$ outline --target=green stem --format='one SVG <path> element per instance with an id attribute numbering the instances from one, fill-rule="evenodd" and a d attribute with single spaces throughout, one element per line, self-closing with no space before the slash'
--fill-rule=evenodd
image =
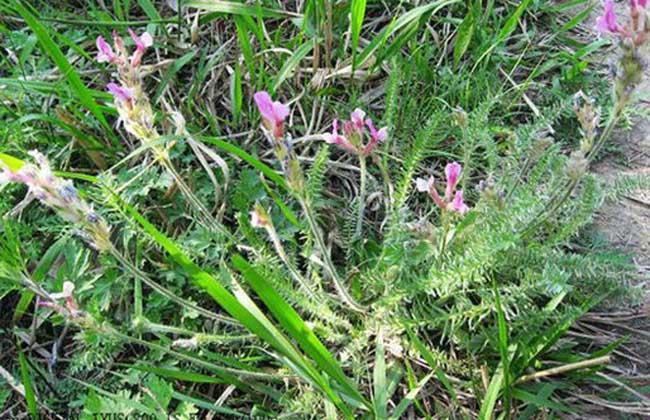
<path id="1" fill-rule="evenodd" d="M 178 296 L 173 292 L 160 285 L 150 278 L 132 263 L 113 246 L 108 250 L 114 258 L 119 261 L 121 265 L 136 277 L 140 279 L 144 283 L 155 291 L 181 306 L 193 310 L 206 317 L 222 322 L 234 325 L 239 325 L 236 321 L 230 318 L 220 315 L 196 305 Z"/>
<path id="2" fill-rule="evenodd" d="M 107 327 L 103 327 L 107 328 L 104 332 L 109 334 L 126 342 L 131 342 L 151 349 L 169 354 L 179 359 L 182 359 L 197 365 L 216 372 L 225 373 L 245 378 L 252 378 L 276 381 L 281 380 L 282 376 L 277 373 L 266 373 L 240 370 L 217 365 L 191 356 L 185 353 L 178 352 L 161 345 L 155 344 L 151 342 L 124 334 L 111 326 Z"/>
<path id="3" fill-rule="evenodd" d="M 286 253 L 273 224 L 269 224 L 266 228 L 268 234 L 272 242 L 276 252 L 287 268 L 294 279 L 304 290 L 312 301 L 318 301 L 316 294 L 312 289 L 306 280 L 295 266 L 289 259 Z"/>
<path id="4" fill-rule="evenodd" d="M 145 318 L 143 318 L 141 328 L 151 333 L 172 334 L 188 336 L 195 336 L 200 337 L 200 341 L 204 343 L 218 342 L 218 343 L 248 340 L 256 338 L 254 334 L 250 334 L 232 336 L 210 334 L 208 333 L 199 333 L 180 327 L 170 326 L 152 322 Z"/>
<path id="5" fill-rule="evenodd" d="M 570 196 L 574 189 L 578 184 L 579 180 L 573 180 L 568 183 L 566 188 L 564 188 L 564 194 L 560 197 L 555 199 L 555 204 L 552 204 L 552 206 L 540 214 L 528 228 L 526 228 L 522 234 L 522 237 L 526 237 L 531 234 L 552 215 L 555 211 L 559 209 L 562 205 Z M 551 201 L 549 204 L 553 203 Z"/>
<path id="6" fill-rule="evenodd" d="M 363 220 L 365 208 L 366 184 L 367 173 L 366 164 L 366 159 L 364 155 L 360 154 L 359 157 L 360 179 L 360 185 L 358 209 L 357 222 L 355 232 L 355 238 L 360 238 L 361 236 L 363 225 Z"/>
<path id="7" fill-rule="evenodd" d="M 590 163 L 596 156 L 610 135 L 614 128 L 617 124 L 622 114 L 625 107 L 625 102 L 621 102 L 616 105 L 613 111 L 609 117 L 605 128 L 586 157 Z"/>
<path id="8" fill-rule="evenodd" d="M 321 252 L 325 269 L 333 280 L 337 292 L 345 304 L 352 310 L 363 313 L 366 311 L 365 307 L 356 302 L 346 289 L 337 272 L 331 259 L 319 227 L 316 221 L 315 215 L 309 204 L 305 198 L 300 197 L 299 200 L 304 212 L 317 245 Z"/>
<path id="9" fill-rule="evenodd" d="M 232 240 L 232 235 L 212 216 L 211 211 L 206 208 L 196 196 L 191 189 L 183 180 L 180 175 L 176 170 L 174 166 L 168 158 L 161 158 L 161 165 L 172 175 L 177 185 L 185 197 L 194 208 L 200 221 L 206 225 L 211 231 L 223 234 Z"/>

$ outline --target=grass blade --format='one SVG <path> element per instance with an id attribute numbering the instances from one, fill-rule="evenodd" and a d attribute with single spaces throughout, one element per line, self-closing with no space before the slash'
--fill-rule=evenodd
<path id="1" fill-rule="evenodd" d="M 413 9 L 394 20 L 379 33 L 365 48 L 360 55 L 357 65 L 360 66 L 366 62 L 382 45 L 384 45 L 390 36 L 396 33 L 401 29 L 430 12 L 434 14 L 443 7 L 456 3 L 461 0 L 440 0 L 420 6 Z M 375 63 L 377 66 L 379 63 Z"/>
<path id="2" fill-rule="evenodd" d="M 111 191 L 116 201 L 168 254 L 187 274 L 193 282 L 207 293 L 224 309 L 244 326 L 265 341 L 288 359 L 295 366 L 305 379 L 319 388 L 327 395 L 342 412 L 351 417 L 349 409 L 332 390 L 328 383 L 289 341 L 267 318 L 241 288 L 237 288 L 237 298 L 223 286 L 212 275 L 198 267 L 181 249 L 176 243 L 161 232 L 135 209 Z"/>
<path id="3" fill-rule="evenodd" d="M 326 348 L 293 308 L 285 302 L 282 298 L 244 258 L 239 255 L 235 254 L 232 259 L 233 266 L 240 272 L 280 323 L 290 334 L 323 371 L 327 372 L 351 397 L 364 404 L 369 405 L 358 390 L 351 383 L 345 375 L 337 362 Z"/>
<path id="4" fill-rule="evenodd" d="M 286 60 L 284 64 L 280 70 L 273 84 L 271 89 L 271 93 L 275 93 L 280 85 L 287 79 L 300 63 L 301 60 L 313 49 L 316 42 L 316 39 L 311 39 L 299 47 L 288 60 Z"/>
<path id="5" fill-rule="evenodd" d="M 373 401 L 375 409 L 375 419 L 387 419 L 387 402 L 388 396 L 386 378 L 386 369 L 385 352 L 383 338 L 383 332 L 380 327 L 376 339 L 376 343 L 375 360 L 373 372 L 373 392 L 374 396 Z"/>
<path id="6" fill-rule="evenodd" d="M 22 380 L 25 393 L 25 399 L 27 403 L 28 410 L 33 420 L 34 419 L 38 419 L 39 417 L 35 394 L 33 386 L 33 383 L 26 358 L 23 352 L 19 350 L 18 354 L 19 358 L 19 362 Z"/>
<path id="7" fill-rule="evenodd" d="M 402 416 L 408 407 L 412 404 L 419 393 L 425 386 L 434 374 L 430 373 L 423 378 L 415 387 L 410 390 L 407 394 L 400 402 L 394 411 L 389 420 L 397 420 L 403 418 Z"/>
<path id="8" fill-rule="evenodd" d="M 358 45 L 361 31 L 365 15 L 366 9 L 366 0 L 352 0 L 350 7 L 351 11 L 350 31 L 351 33 L 351 45 L 353 57 L 353 72 L 356 68 L 356 58 Z"/>
<path id="9" fill-rule="evenodd" d="M 458 65 L 462 57 L 467 50 L 472 39 L 475 27 L 475 19 L 473 7 L 470 5 L 467 14 L 459 26 L 454 47 L 454 65 Z"/>
<path id="10" fill-rule="evenodd" d="M 227 14 L 267 18 L 276 18 L 288 16 L 293 17 L 300 17 L 300 15 L 280 9 L 276 9 L 254 5 L 245 4 L 233 1 L 211 0 L 191 0 L 182 2 L 184 6 L 212 12 Z"/>

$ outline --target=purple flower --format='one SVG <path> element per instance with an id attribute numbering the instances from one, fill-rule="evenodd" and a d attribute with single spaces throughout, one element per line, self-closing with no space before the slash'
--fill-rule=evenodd
<path id="1" fill-rule="evenodd" d="M 138 67 L 140 64 L 145 51 L 149 47 L 153 45 L 153 38 L 148 32 L 144 32 L 142 35 L 138 36 L 133 30 L 129 28 L 128 31 L 131 37 L 135 44 L 136 48 L 130 59 L 131 61 L 131 66 L 134 68 Z"/>
<path id="2" fill-rule="evenodd" d="M 121 103 L 129 104 L 133 99 L 135 93 L 134 89 L 122 86 L 118 84 L 112 82 L 107 85 L 107 90 L 113 95 L 115 100 Z"/>
<path id="3" fill-rule="evenodd" d="M 458 182 L 462 169 L 461 165 L 456 162 L 452 162 L 447 165 L 445 169 L 445 173 L 447 182 L 445 193 L 445 198 L 448 202 L 451 198 L 454 190 Z"/>
<path id="4" fill-rule="evenodd" d="M 284 119 L 288 116 L 290 111 L 288 106 L 277 101 L 274 102 L 268 92 L 264 91 L 262 91 L 255 93 L 254 100 L 262 117 L 265 127 L 270 131 L 275 139 L 280 141 L 284 136 Z"/>
<path id="5" fill-rule="evenodd" d="M 454 199 L 452 203 L 452 209 L 463 215 L 468 211 L 469 211 L 469 207 L 464 203 L 463 196 L 463 190 L 460 190 L 456 191 Z"/>
<path id="6" fill-rule="evenodd" d="M 637 7 L 641 8 L 645 8 L 647 4 L 647 0 L 630 0 L 630 6 L 633 10 L 634 9 Z"/>
<path id="7" fill-rule="evenodd" d="M 612 0 L 604 0 L 604 10 L 603 15 L 598 18 L 596 22 L 596 30 L 601 33 L 619 33 L 621 29 L 617 22 L 617 17 L 614 10 L 614 5 Z M 645 4 L 645 1 L 642 2 Z"/>
<path id="8" fill-rule="evenodd" d="M 147 48 L 153 45 L 153 38 L 148 32 L 144 32 L 142 35 L 138 36 L 133 30 L 129 28 L 128 30 L 129 34 L 134 42 L 137 50 L 143 51 Z"/>
<path id="9" fill-rule="evenodd" d="M 97 62 L 101 63 L 104 62 L 115 63 L 118 59 L 114 53 L 112 47 L 105 40 L 102 36 L 97 36 L 96 44 L 98 51 L 96 58 Z"/>

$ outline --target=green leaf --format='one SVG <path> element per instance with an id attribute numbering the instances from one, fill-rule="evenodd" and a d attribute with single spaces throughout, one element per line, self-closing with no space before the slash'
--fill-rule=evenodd
<path id="1" fill-rule="evenodd" d="M 255 74 L 255 62 L 253 48 L 249 38 L 250 33 L 248 30 L 248 24 L 243 16 L 236 15 L 234 18 L 238 42 L 252 81 Z"/>
<path id="2" fill-rule="evenodd" d="M 175 60 L 165 74 L 163 78 L 159 83 L 155 93 L 153 96 L 152 100 L 155 104 L 161 95 L 168 84 L 177 73 L 187 64 L 192 60 L 198 51 L 199 50 L 195 50 L 187 53 L 181 57 Z"/>
<path id="3" fill-rule="evenodd" d="M 277 185 L 290 192 L 290 190 L 284 178 L 271 168 L 244 150 L 232 144 L 218 138 L 212 137 L 201 136 L 200 139 L 217 147 L 243 160 L 251 166 L 263 173 L 267 178 Z"/>
<path id="4" fill-rule="evenodd" d="M 472 69 L 471 74 L 475 70 L 479 63 L 484 59 L 499 45 L 507 39 L 517 26 L 519 20 L 529 5 L 532 0 L 523 0 L 506 22 L 499 32 L 499 33 L 495 40 L 482 54 L 476 62 Z"/>
<path id="5" fill-rule="evenodd" d="M 294 13 L 280 9 L 276 9 L 264 7 L 257 5 L 249 5 L 233 1 L 211 0 L 191 0 L 182 2 L 184 6 L 212 12 L 236 15 L 243 15 L 255 17 L 263 17 L 274 18 L 290 16 L 293 17 L 300 17 L 299 14 Z"/>
<path id="6" fill-rule="evenodd" d="M 37 37 L 44 50 L 47 54 L 57 66 L 62 74 L 67 80 L 79 100 L 99 121 L 110 134 L 112 130 L 99 106 L 94 100 L 90 91 L 83 83 L 79 75 L 49 34 L 48 29 L 40 23 L 38 19 L 24 7 L 20 1 L 14 1 L 14 6 L 16 10 L 30 27 Z"/>
<path id="7" fill-rule="evenodd" d="M 231 76 L 230 85 L 230 92 L 232 112 L 233 114 L 233 119 L 236 124 L 239 122 L 241 114 L 243 101 L 242 86 L 241 73 L 240 66 L 237 60 L 233 65 L 234 71 Z"/>
<path id="8" fill-rule="evenodd" d="M 535 394 L 529 392 L 520 388 L 513 389 L 512 396 L 517 399 L 540 409 L 544 408 L 568 413 L 572 411 L 570 408 L 563 404 L 549 400 L 548 398 L 552 393 L 554 389 L 551 384 L 545 384 L 545 387 L 542 388 L 539 393 Z"/>
<path id="9" fill-rule="evenodd" d="M 209 402 L 198 398 L 186 395 L 176 391 L 172 392 L 172 398 L 184 402 L 193 404 L 204 409 L 208 410 L 228 416 L 228 418 L 233 417 L 241 417 L 250 418 L 250 416 L 246 414 L 237 411 L 217 404 L 213 402 Z"/>
<path id="10" fill-rule="evenodd" d="M 474 10 L 470 4 L 467 14 L 459 26 L 454 47 L 454 64 L 457 66 L 468 48 L 474 32 L 475 24 Z"/>
<path id="11" fill-rule="evenodd" d="M 198 267 L 181 249 L 176 243 L 161 232 L 135 209 L 114 192 L 110 191 L 116 201 L 169 255 L 187 274 L 194 284 L 202 289 L 233 317 L 253 333 L 261 338 L 287 358 L 293 368 L 306 380 L 321 389 L 347 417 L 352 417 L 349 409 L 332 390 L 328 383 L 289 341 L 267 318 L 243 289 L 237 287 L 235 290 L 237 297 L 230 293 L 212 275 Z"/>
<path id="12" fill-rule="evenodd" d="M 316 39 L 310 39 L 300 46 L 292 55 L 289 59 L 287 59 L 276 77 L 271 89 L 271 94 L 275 93 L 280 85 L 286 80 L 299 65 L 301 61 L 313 48 L 316 42 Z"/>
<path id="13" fill-rule="evenodd" d="M 408 407 L 412 404 L 419 393 L 426 385 L 433 375 L 434 374 L 430 373 L 423 378 L 415 387 L 410 390 L 407 394 L 400 402 L 389 419 L 393 420 L 397 420 L 403 418 L 402 416 Z"/>
<path id="14" fill-rule="evenodd" d="M 226 382 L 222 379 L 216 378 L 214 377 L 193 372 L 176 369 L 164 368 L 148 365 L 138 364 L 131 367 L 144 372 L 152 373 L 162 377 L 188 382 L 199 383 L 221 384 Z"/>
<path id="15" fill-rule="evenodd" d="M 366 9 L 366 0 L 352 0 L 350 7 L 351 14 L 350 21 L 351 45 L 353 56 L 353 71 L 356 67 L 356 58 L 358 45 L 361 31 L 365 15 Z"/>
<path id="16" fill-rule="evenodd" d="M 370 405 L 346 376 L 338 363 L 313 332 L 304 322 L 297 312 L 289 305 L 283 299 L 265 279 L 240 255 L 236 254 L 232 258 L 232 264 L 244 277 L 274 316 L 300 346 L 316 363 L 321 369 L 329 374 L 344 389 L 348 396 L 365 405 Z"/>
<path id="17" fill-rule="evenodd" d="M 21 373 L 22 382 L 24 389 L 25 395 L 25 399 L 27 403 L 28 410 L 33 420 L 34 419 L 38 419 L 39 417 L 35 394 L 33 386 L 33 383 L 26 358 L 23 352 L 19 350 L 18 352 L 20 369 Z"/>
<path id="18" fill-rule="evenodd" d="M 152 1 L 150 0 L 138 0 L 138 3 L 142 9 L 149 18 L 153 20 L 161 20 L 161 17 Z"/>
<path id="19" fill-rule="evenodd" d="M 504 378 L 503 368 L 500 364 L 491 380 L 481 406 L 478 418 L 481 420 L 488 420 L 492 419 L 493 414 L 496 403 L 501 390 Z"/>
<path id="20" fill-rule="evenodd" d="M 374 396 L 373 400 L 375 409 L 375 418 L 380 420 L 388 418 L 387 411 L 388 395 L 386 377 L 386 366 L 384 345 L 383 338 L 383 332 L 380 328 L 376 338 L 376 343 L 375 360 L 373 372 L 373 392 Z"/>
<path id="21" fill-rule="evenodd" d="M 404 27 L 419 19 L 424 15 L 430 12 L 434 14 L 443 7 L 459 2 L 461 0 L 439 0 L 415 8 L 395 19 L 380 32 L 365 48 L 360 55 L 357 65 L 360 66 L 368 60 L 381 46 L 385 44 L 389 37 L 397 32 Z"/>

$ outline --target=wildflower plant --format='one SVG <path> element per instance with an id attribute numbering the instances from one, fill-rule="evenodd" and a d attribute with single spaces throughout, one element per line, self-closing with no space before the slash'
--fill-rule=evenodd
<path id="1" fill-rule="evenodd" d="M 0 186 L 11 183 L 28 186 L 28 195 L 66 221 L 89 247 L 67 238 L 35 244 L 6 217 L 0 223 L 0 299 L 5 284 L 20 285 L 14 328 L 36 348 L 44 329 L 36 328 L 49 316 L 60 337 L 53 339 L 45 377 L 53 388 L 69 386 L 88 415 L 119 407 L 125 412 L 184 418 L 210 411 L 224 417 L 387 419 L 508 416 L 566 413 L 559 401 L 569 387 L 555 387 L 556 374 L 609 362 L 608 355 L 589 359 L 594 344 L 578 345 L 578 334 L 565 342 L 561 339 L 574 320 L 620 285 L 620 278 L 631 273 L 621 257 L 571 245 L 586 240 L 581 234 L 603 197 L 589 166 L 615 126 L 642 77 L 641 49 L 647 42 L 647 1 L 629 1 L 630 19 L 623 23 L 608 0 L 597 26 L 602 35 L 617 40 L 621 50 L 613 89 L 614 107 L 609 113 L 581 90 L 572 98 L 580 139 L 565 139 L 558 124 L 568 105 L 547 103 L 543 91 L 536 105 L 543 117 L 527 114 L 513 122 L 513 96 L 491 64 L 538 60 L 537 52 L 519 51 L 520 43 L 503 43 L 515 21 L 536 13 L 537 2 L 499 2 L 499 12 L 478 16 L 473 6 L 442 0 L 415 5 L 376 35 L 384 20 L 364 25 L 363 2 L 307 2 L 302 17 L 309 31 L 295 38 L 306 43 L 283 64 L 277 78 L 266 77 L 276 66 L 277 41 L 299 25 L 272 25 L 249 6 L 196 16 L 187 45 L 182 21 L 168 51 L 212 47 L 200 26 L 236 11 L 237 46 L 229 53 L 230 44 L 196 60 L 178 60 L 172 69 L 147 67 L 146 53 L 155 45 L 152 34 L 128 29 L 129 37 L 96 38 L 96 61 L 112 70 L 105 88 L 112 96 L 119 124 L 173 179 L 165 199 L 179 191 L 203 229 L 181 218 L 118 164 L 98 176 L 81 176 L 93 195 L 53 171 L 43 153 L 30 152 L 33 161 L 18 167 L 0 154 Z M 462 28 L 479 25 L 482 30 L 456 30 L 453 64 L 435 42 L 410 39 L 426 16 L 452 4 L 443 25 L 454 25 L 457 7 L 468 7 Z M 163 100 L 167 126 L 161 123 L 146 89 L 149 70 L 179 78 L 179 111 Z M 224 192 L 221 210 L 207 208 L 194 192 L 210 189 L 204 177 L 194 177 L 191 189 L 179 174 L 221 166 L 224 177 L 209 177 Z M 349 119 L 336 118 L 327 105 L 333 99 L 352 104 Z M 315 74 L 310 89 L 296 90 L 290 74 L 310 74 Z M 87 169 L 75 141 L 69 144 L 71 167 Z M 333 49 L 336 22 L 346 22 L 345 44 Z M 499 48 L 483 49 L 495 16 Z M 217 95 L 223 73 L 230 77 L 230 97 Z M 209 140 L 232 158 L 222 159 L 200 141 Z M 52 399 L 39 382 L 38 403 L 45 407 Z M 352 48 L 350 70 L 336 55 Z M 279 20 L 288 9 L 274 17 L 276 4 L 265 4 L 264 12 Z M 371 96 L 350 93 L 376 83 Z M 175 31 L 174 24 L 153 23 L 147 27 Z M 204 79 L 211 89 L 211 95 L 196 94 Z M 71 367 L 84 366 L 86 375 L 70 374 Z M 33 310 L 32 325 L 19 318 Z M 201 166 L 182 153 L 191 149 Z M 180 146 L 172 152 L 168 131 Z M 107 154 L 106 163 L 127 160 Z M 467 73 L 463 57 L 476 65 Z M 69 326 L 82 332 L 66 338 Z M 369 17 L 380 9 L 368 3 Z M 32 370 L 21 365 L 23 379 Z M 48 247 L 41 261 L 32 260 Z"/>
<path id="2" fill-rule="evenodd" d="M 153 45 L 153 37 L 147 32 L 138 35 L 131 29 L 127 29 L 135 47 L 134 51 L 129 55 L 123 40 L 117 32 L 113 32 L 114 50 L 102 36 L 97 37 L 96 44 L 98 52 L 96 58 L 97 62 L 101 63 L 105 62 L 116 67 L 116 74 L 118 82 L 111 82 L 107 84 L 107 90 L 112 94 L 114 99 L 113 103 L 120 116 L 118 123 L 123 125 L 126 131 L 140 141 L 142 145 L 153 152 L 154 157 L 174 179 L 184 196 L 193 207 L 198 218 L 207 228 L 213 231 L 228 234 L 192 190 L 181 177 L 171 160 L 168 152 L 162 143 L 162 138 L 156 128 L 154 115 L 150 101 L 143 86 L 142 60 L 147 49 Z M 184 124 L 179 130 L 181 135 L 185 135 Z M 180 120 L 176 116 L 175 121 Z"/>

